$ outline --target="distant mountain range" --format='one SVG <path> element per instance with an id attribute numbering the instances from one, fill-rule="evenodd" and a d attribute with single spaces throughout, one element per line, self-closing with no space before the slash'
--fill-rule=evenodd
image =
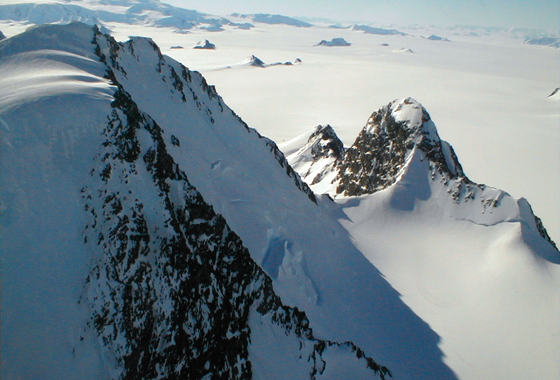
<path id="1" fill-rule="evenodd" d="M 243 22 L 239 23 L 233 22 L 226 18 L 213 16 L 195 11 L 176 7 L 153 0 L 136 2 L 122 1 L 116 1 L 93 3 L 70 2 L 34 3 L 10 4 L 0 5 L 0 20 L 22 21 L 34 24 L 42 24 L 60 22 L 80 21 L 90 25 L 101 25 L 105 23 L 116 22 L 128 24 L 144 24 L 159 27 L 173 27 L 184 30 L 200 27 L 213 31 L 220 31 L 226 25 L 241 29 L 249 29 L 255 26 L 251 23 Z M 232 17 L 244 19 L 257 23 L 276 24 L 282 24 L 300 27 L 311 27 L 311 24 L 287 16 L 264 14 L 233 14 Z"/>
<path id="2" fill-rule="evenodd" d="M 90 2 L 74 1 L 62 1 L 10 4 L 0 5 L 0 20 L 8 20 L 33 24 L 41 24 L 61 22 L 79 21 L 91 25 L 97 25 L 105 32 L 110 32 L 105 24 L 115 22 L 134 25 L 146 25 L 158 27 L 173 27 L 184 32 L 194 28 L 199 28 L 214 32 L 223 31 L 225 26 L 235 29 L 250 29 L 255 27 L 255 23 L 278 25 L 279 24 L 297 27 L 308 28 L 314 24 L 296 18 L 280 15 L 259 13 L 251 14 L 234 13 L 228 16 L 216 16 L 182 8 L 163 3 L 158 0 L 141 0 L 132 2 L 125 0 L 111 0 Z M 526 43 L 558 47 L 558 35 L 543 35 L 540 31 L 517 28 L 509 30 L 512 34 L 526 36 Z M 329 28 L 342 29 L 349 29 L 367 34 L 382 35 L 407 35 L 399 30 L 362 24 L 348 24 L 344 26 L 337 24 L 332 24 Z M 473 36 L 479 32 L 490 33 L 498 31 L 508 31 L 506 28 L 488 27 L 457 26 L 456 28 L 470 30 Z M 430 36 L 429 39 L 446 39 L 436 36 Z M 318 20 L 324 23 L 329 20 Z"/>

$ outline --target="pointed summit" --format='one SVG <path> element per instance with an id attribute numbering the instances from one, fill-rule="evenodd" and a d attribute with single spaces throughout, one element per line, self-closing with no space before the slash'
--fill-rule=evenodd
<path id="1" fill-rule="evenodd" d="M 203 49 L 212 50 L 216 49 L 216 48 L 215 44 L 211 43 L 210 41 L 206 39 L 207 40 L 197 42 L 197 44 L 192 48 L 195 49 Z"/>
<path id="2" fill-rule="evenodd" d="M 312 157 L 315 159 L 332 157 L 336 159 L 342 158 L 344 151 L 343 143 L 338 137 L 333 129 L 330 125 L 322 126 L 321 125 L 316 127 L 315 131 L 311 134 L 307 143 L 303 149 L 308 150 Z"/>
<path id="3" fill-rule="evenodd" d="M 435 126 L 428 113 L 419 102 L 411 98 L 400 100 L 396 100 L 381 108 L 373 113 L 352 146 L 347 150 L 345 158 L 340 164 L 339 174 L 336 179 L 339 184 L 336 189 L 336 193 L 348 196 L 368 194 L 381 190 L 395 183 L 415 149 L 421 150 L 429 161 L 432 174 L 436 171 L 448 178 L 466 177 L 450 145 L 440 139 Z"/>
<path id="4" fill-rule="evenodd" d="M 327 183 L 331 181 L 325 180 L 325 176 L 329 176 L 331 180 L 334 178 L 334 170 L 336 163 L 343 158 L 345 150 L 342 142 L 338 137 L 333 129 L 330 125 L 323 126 L 319 125 L 307 139 L 305 143 L 291 155 L 287 158 L 289 163 L 300 175 L 309 184 Z M 320 193 L 328 192 L 328 188 L 324 189 L 315 187 L 314 191 Z M 299 141 L 303 142 L 301 136 L 295 139 L 294 144 Z M 283 145 L 282 149 L 288 148 Z"/>
<path id="5" fill-rule="evenodd" d="M 265 67 L 265 65 L 263 61 L 254 55 L 252 55 L 246 59 L 243 63 L 250 66 L 261 67 Z"/>

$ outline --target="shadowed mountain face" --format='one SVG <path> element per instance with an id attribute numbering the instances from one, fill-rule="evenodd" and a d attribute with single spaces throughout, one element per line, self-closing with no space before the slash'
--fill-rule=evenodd
<path id="1" fill-rule="evenodd" d="M 234 114 L 201 75 L 162 55 L 152 40 L 137 37 L 123 44 L 83 24 L 42 26 L 2 42 L 2 73 L 20 73 L 17 82 L 9 75 L 0 77 L 6 95 L 0 99 L 2 117 L 1 194 L 2 198 L 3 286 L 2 308 L 6 311 L 2 328 L 3 378 L 121 378 L 337 378 L 346 373 L 359 378 L 448 379 L 456 378 L 443 362 L 437 335 L 401 301 L 398 294 L 354 247 L 345 229 L 338 223 L 336 211 L 319 201 L 289 165 L 275 143 L 259 135 Z M 338 144 L 325 145 L 323 152 L 341 150 Z M 31 332 L 23 340 L 17 331 Z"/>
<path id="2" fill-rule="evenodd" d="M 103 149 L 94 161 L 98 166 L 90 171 L 90 184 L 81 190 L 90 221 L 84 229 L 84 242 L 100 253 L 86 281 L 86 292 L 82 301 L 90 307 L 91 319 L 88 324 L 102 339 L 107 355 L 116 354 L 118 378 L 129 379 L 163 377 L 200 379 L 206 377 L 250 379 L 253 374 L 249 348 L 251 341 L 250 319 L 269 321 L 299 344 L 299 350 L 287 354 L 301 359 L 311 378 L 324 372 L 325 361 L 323 357 L 333 347 L 346 349 L 348 354 L 355 353 L 354 358 L 383 379 L 390 374 L 388 369 L 379 365 L 351 342 L 340 343 L 315 339 L 304 312 L 285 306 L 274 292 L 271 280 L 253 260 L 239 238 L 203 199 L 167 150 L 162 129 L 147 115 L 140 112 L 128 94 L 120 86 L 116 93 L 110 120 L 103 132 Z M 147 174 L 146 180 L 153 188 L 153 194 L 142 197 L 135 185 L 139 171 Z M 145 134 L 141 144 L 137 134 Z M 154 212 L 161 217 L 153 218 Z"/>

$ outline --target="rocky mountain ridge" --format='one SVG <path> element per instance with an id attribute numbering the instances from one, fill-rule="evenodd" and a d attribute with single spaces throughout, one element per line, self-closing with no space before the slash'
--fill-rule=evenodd
<path id="1" fill-rule="evenodd" d="M 140 43 L 154 44 L 150 40 L 131 42 L 123 46 L 96 30 L 93 41 L 98 58 L 107 65 L 107 76 L 117 88 L 112 115 L 104 132 L 103 150 L 99 155 L 100 168 L 89 173 L 98 183 L 83 189 L 86 206 L 92 217 L 84 232 L 84 241 L 104 249 L 88 278 L 86 300 L 92 310 L 91 326 L 97 331 L 109 352 L 115 352 L 121 371 L 117 378 L 201 378 L 206 377 L 253 378 L 248 348 L 251 340 L 249 317 L 256 311 L 263 320 L 270 320 L 299 342 L 300 352 L 291 354 L 308 363 L 309 379 L 323 373 L 325 364 L 322 354 L 332 346 L 343 347 L 383 379 L 391 372 L 365 355 L 362 350 L 350 342 L 340 343 L 315 339 L 304 312 L 285 306 L 274 292 L 271 280 L 253 260 L 239 238 L 202 198 L 167 150 L 163 130 L 149 116 L 140 112 L 138 107 L 116 78 L 115 71 L 127 76 L 119 61 L 121 50 L 134 54 L 134 46 Z M 148 225 L 145 202 L 153 203 L 154 199 L 144 201 L 134 198 L 133 178 L 139 171 L 149 173 L 159 198 L 160 218 Z M 188 85 L 190 75 L 187 69 L 182 67 L 182 81 L 172 74 L 174 88 L 186 99 L 184 90 Z M 272 153 L 282 166 L 285 160 L 272 142 L 267 141 Z M 315 201 L 305 184 L 298 182 L 299 186 Z M 111 190 L 125 186 L 129 195 Z M 164 71 L 165 64 L 160 53 L 159 70 Z M 180 145 L 180 141 L 172 136 L 171 145 Z M 213 88 L 208 86 L 208 96 L 215 96 Z M 297 174 L 288 170 L 287 174 L 298 180 Z M 169 192 L 177 186 L 178 194 Z M 149 213 L 158 212 L 153 205 Z"/>
<path id="2" fill-rule="evenodd" d="M 108 355 L 116 354 L 116 378 L 128 379 L 145 378 L 230 378 L 249 379 L 253 376 L 249 350 L 252 335 L 248 317 L 269 320 L 299 342 L 301 352 L 292 354 L 308 364 L 308 376 L 312 379 L 323 373 L 326 363 L 321 355 L 332 346 L 345 348 L 381 378 L 391 374 L 389 370 L 376 363 L 351 342 L 340 343 L 315 339 L 304 312 L 285 306 L 274 292 L 271 280 L 253 260 L 237 235 L 229 229 L 224 219 L 215 213 L 189 181 L 186 175 L 168 153 L 161 128 L 147 115 L 141 113 L 131 98 L 117 82 L 118 89 L 113 104 L 114 109 L 104 134 L 106 138 L 97 160 L 100 167 L 89 172 L 93 183 L 82 189 L 86 209 L 90 214 L 90 221 L 83 232 L 85 242 L 102 251 L 86 282 L 86 291 L 83 300 L 91 309 L 90 327 L 96 330 L 103 342 Z M 154 208 L 154 199 L 139 199 L 133 184 L 139 172 L 148 172 L 158 197 Z M 107 62 L 103 52 L 108 50 L 99 48 L 101 60 Z M 151 219 L 149 213 L 161 213 L 159 219 Z M 97 34 L 95 40 L 99 44 L 105 38 Z M 170 194 L 171 187 L 178 188 L 178 193 Z M 145 134 L 141 144 L 137 134 Z M 114 188 L 128 189 L 124 194 Z M 113 44 L 109 38 L 109 50 Z"/>
<path id="3" fill-rule="evenodd" d="M 472 221 L 482 224 L 494 224 L 502 220 L 513 220 L 523 215 L 529 225 L 557 251 L 556 245 L 549 236 L 540 219 L 534 215 L 530 206 L 523 198 L 517 206 L 509 194 L 482 184 L 476 184 L 467 177 L 451 145 L 440 139 L 435 126 L 429 114 L 419 102 L 411 98 L 406 98 L 394 101 L 374 112 L 370 117 L 353 144 L 348 148 L 336 148 L 337 155 L 319 155 L 306 153 L 309 148 L 317 146 L 317 135 L 319 131 L 326 131 L 321 141 L 330 141 L 327 145 L 339 141 L 331 127 L 320 127 L 310 136 L 306 145 L 288 157 L 290 162 L 315 191 L 327 193 L 333 197 L 351 197 L 377 193 L 398 183 L 419 182 L 423 176 L 428 177 L 432 185 L 440 188 L 448 194 L 449 200 L 455 204 L 471 204 L 480 213 Z M 456 214 L 460 217 L 465 213 L 464 208 Z M 419 164 L 427 169 L 415 169 Z"/>

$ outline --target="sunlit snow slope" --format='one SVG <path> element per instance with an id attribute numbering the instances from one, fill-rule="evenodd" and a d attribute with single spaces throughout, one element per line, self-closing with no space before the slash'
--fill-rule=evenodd
<path id="1" fill-rule="evenodd" d="M 391 374 L 398 379 L 456 379 L 443 359 L 438 335 L 401 300 L 399 295 L 352 243 L 348 232 L 341 226 L 331 203 L 318 200 L 289 165 L 275 144 L 244 124 L 199 74 L 162 55 L 152 40 L 138 37 L 122 44 L 82 23 L 41 26 L 0 42 L 0 117 L 2 144 L 0 163 L 2 289 L 1 374 L 3 379 L 35 378 L 48 379 L 172 378 L 187 377 L 280 379 L 311 378 L 383 378 Z"/>
<path id="2" fill-rule="evenodd" d="M 515 199 L 501 190 L 474 183 L 466 177 L 451 146 L 440 139 L 428 113 L 417 101 L 409 98 L 395 101 L 373 113 L 353 145 L 341 153 L 340 142 L 330 127 L 318 127 L 308 140 L 301 137 L 281 147 L 292 154 L 288 158 L 315 191 L 328 193 L 335 198 L 340 214 L 340 221 L 349 231 L 357 248 L 377 267 L 403 296 L 403 300 L 441 336 L 445 360 L 461 379 L 522 379 L 531 378 L 554 379 L 559 377 L 559 316 L 560 254 L 525 199 Z"/>

